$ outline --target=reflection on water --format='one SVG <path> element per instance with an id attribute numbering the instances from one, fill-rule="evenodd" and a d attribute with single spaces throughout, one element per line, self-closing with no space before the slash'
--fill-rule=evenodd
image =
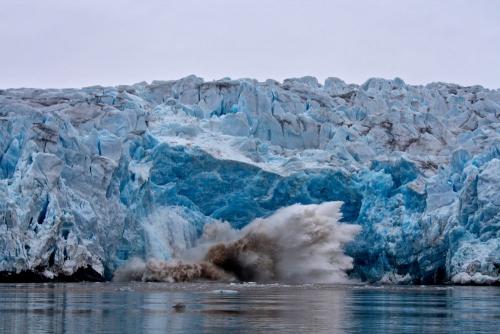
<path id="1" fill-rule="evenodd" d="M 500 287 L 393 287 L 312 285 L 298 286 L 266 285 L 178 284 L 138 283 L 117 284 L 111 283 L 82 283 L 78 284 L 0 284 L 0 332 L 19 333 L 169 333 L 267 333 L 271 332 L 290 333 L 391 333 L 443 333 L 456 332 L 497 333 L 500 326 Z M 216 291 L 232 289 L 233 293 Z"/>

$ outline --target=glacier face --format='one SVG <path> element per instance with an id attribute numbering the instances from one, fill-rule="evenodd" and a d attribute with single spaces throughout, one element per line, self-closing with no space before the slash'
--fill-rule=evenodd
<path id="1" fill-rule="evenodd" d="M 199 77 L 191 76 L 175 81 L 158 81 L 118 87 L 89 87 L 81 89 L 0 89 L 0 272 L 3 278 L 10 274 L 35 273 L 45 278 L 72 277 L 86 270 L 93 277 L 110 277 L 115 269 L 134 256 L 167 260 L 195 245 L 204 225 L 220 220 L 229 222 L 233 227 L 242 228 L 255 218 L 268 216 L 280 208 L 296 203 L 308 204 L 342 200 L 344 221 L 360 225 L 363 229 L 345 251 L 355 259 L 350 277 L 372 282 L 399 283 L 462 283 L 500 284 L 500 91 L 438 83 L 421 86 L 406 85 L 402 80 L 371 79 L 362 85 L 347 84 L 336 78 L 328 78 L 322 86 L 313 77 L 263 82 L 247 79 L 204 82 Z"/>

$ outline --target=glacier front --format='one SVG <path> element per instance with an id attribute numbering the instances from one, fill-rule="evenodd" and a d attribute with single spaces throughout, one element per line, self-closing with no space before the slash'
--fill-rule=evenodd
<path id="1" fill-rule="evenodd" d="M 270 216 L 280 208 L 296 204 L 317 204 L 329 201 L 342 201 L 343 222 L 360 225 L 361 230 L 344 251 L 353 258 L 353 269 L 348 271 L 349 278 L 369 282 L 419 284 L 500 284 L 500 91 L 442 83 L 414 86 L 400 80 L 371 79 L 359 86 L 332 77 L 321 84 L 313 77 L 261 82 L 252 79 L 206 81 L 194 75 L 182 79 L 113 87 L 96 86 L 79 89 L 0 89 L 0 280 L 93 280 L 110 279 L 116 269 L 133 257 L 169 260 L 195 245 L 205 225 L 224 220 L 234 228 L 243 228 L 256 218 Z"/>

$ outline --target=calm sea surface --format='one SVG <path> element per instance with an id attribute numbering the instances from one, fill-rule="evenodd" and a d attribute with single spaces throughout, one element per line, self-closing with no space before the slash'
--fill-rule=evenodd
<path id="1" fill-rule="evenodd" d="M 75 284 L 0 284 L 0 331 L 7 333 L 240 333 L 466 333 L 500 333 L 500 287 L 384 287 L 353 285 L 305 285 L 297 286 L 275 285 L 230 284 L 97 283 L 79 283 Z"/>

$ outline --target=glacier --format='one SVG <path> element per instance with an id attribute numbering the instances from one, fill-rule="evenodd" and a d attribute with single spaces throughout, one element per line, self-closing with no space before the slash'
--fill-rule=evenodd
<path id="1" fill-rule="evenodd" d="M 329 78 L 322 84 L 312 77 L 260 82 L 250 79 L 205 81 L 193 75 L 179 80 L 108 87 L 95 86 L 78 89 L 0 89 L 0 280 L 109 280 L 115 270 L 134 257 L 170 260 L 196 245 L 205 225 L 223 221 L 240 230 L 255 219 L 268 217 L 281 208 L 296 204 L 317 204 L 329 201 L 342 201 L 343 221 L 362 228 L 353 241 L 347 244 L 344 252 L 353 258 L 353 268 L 347 272 L 351 279 L 390 284 L 500 284 L 500 90 L 435 82 L 424 86 L 407 85 L 402 79 L 370 79 L 362 85 L 348 84 L 337 78 Z"/>

